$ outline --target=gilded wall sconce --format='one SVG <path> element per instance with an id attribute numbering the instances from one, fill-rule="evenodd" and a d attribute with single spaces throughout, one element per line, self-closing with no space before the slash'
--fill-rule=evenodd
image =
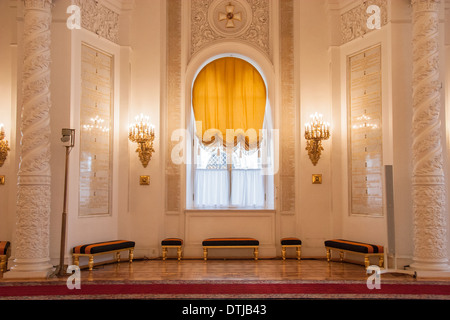
<path id="1" fill-rule="evenodd" d="M 154 126 L 148 123 L 150 117 L 142 115 L 136 117 L 136 123 L 129 125 L 129 140 L 132 142 L 138 143 L 139 145 L 136 151 L 139 155 L 139 158 L 144 168 L 146 168 L 148 164 L 151 159 L 153 152 L 155 151 L 153 147 L 153 142 L 155 137 L 154 130 Z"/>
<path id="2" fill-rule="evenodd" d="M 2 167 L 7 157 L 8 153 L 10 150 L 8 143 L 8 142 L 5 138 L 5 132 L 3 124 L 0 124 L 0 167 Z"/>
<path id="3" fill-rule="evenodd" d="M 320 158 L 321 154 L 324 149 L 322 145 L 322 141 L 329 139 L 330 135 L 329 127 L 329 123 L 323 122 L 322 115 L 316 113 L 310 116 L 310 122 L 305 124 L 305 139 L 307 140 L 307 144 L 306 149 L 308 152 L 309 157 L 314 166 L 316 166 Z"/>

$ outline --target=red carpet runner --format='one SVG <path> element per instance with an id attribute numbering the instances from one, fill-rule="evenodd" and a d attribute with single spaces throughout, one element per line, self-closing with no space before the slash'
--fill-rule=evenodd
<path id="1" fill-rule="evenodd" d="M 366 282 L 358 281 L 331 282 L 317 281 L 241 281 L 237 282 L 227 281 L 122 281 L 87 282 L 81 283 L 81 289 L 69 289 L 64 281 L 30 283 L 0 282 L 0 299 L 4 300 L 17 299 L 34 299 L 43 300 L 50 299 L 54 300 L 61 299 L 419 299 L 450 300 L 450 282 L 387 283 L 382 283 L 380 288 L 368 289 Z"/>

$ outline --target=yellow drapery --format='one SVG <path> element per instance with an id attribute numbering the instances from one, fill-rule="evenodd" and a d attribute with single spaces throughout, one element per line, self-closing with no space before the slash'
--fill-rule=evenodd
<path id="1" fill-rule="evenodd" d="M 240 141 L 245 141 L 245 150 L 259 148 L 262 136 L 260 131 L 263 127 L 266 103 L 266 86 L 259 72 L 249 63 L 243 59 L 231 57 L 225 57 L 213 61 L 205 66 L 198 75 L 194 83 L 192 95 L 192 102 L 196 126 L 196 133 L 203 145 L 209 145 L 219 138 L 225 146 L 231 144 L 235 145 Z"/>

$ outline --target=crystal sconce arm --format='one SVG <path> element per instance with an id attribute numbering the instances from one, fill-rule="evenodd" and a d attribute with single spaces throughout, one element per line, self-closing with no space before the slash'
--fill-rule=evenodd
<path id="1" fill-rule="evenodd" d="M 153 147 L 153 142 L 155 137 L 154 130 L 154 126 L 148 123 L 150 117 L 141 115 L 135 118 L 136 122 L 129 125 L 129 134 L 128 136 L 130 141 L 138 144 L 139 145 L 136 151 L 139 155 L 139 158 L 144 168 L 146 168 L 148 164 L 151 159 L 152 155 L 155 151 Z"/>
<path id="2" fill-rule="evenodd" d="M 307 140 L 307 144 L 306 149 L 308 152 L 309 157 L 314 166 L 316 166 L 320 158 L 321 154 L 324 149 L 322 145 L 322 140 L 328 140 L 330 136 L 330 127 L 329 123 L 323 122 L 322 115 L 316 113 L 310 116 L 310 122 L 305 124 L 305 139 Z"/>
<path id="3" fill-rule="evenodd" d="M 5 133 L 3 124 L 0 124 L 0 167 L 2 167 L 7 157 L 8 153 L 10 150 L 8 143 L 8 142 L 5 138 Z"/>

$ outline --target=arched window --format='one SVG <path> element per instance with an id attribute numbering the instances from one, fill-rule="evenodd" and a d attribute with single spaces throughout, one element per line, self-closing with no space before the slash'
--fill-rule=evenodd
<path id="1" fill-rule="evenodd" d="M 228 208 L 251 209 L 273 209 L 273 176 L 268 168 L 272 165 L 272 131 L 270 106 L 264 79 L 258 70 L 246 60 L 234 57 L 225 57 L 214 60 L 201 69 L 194 81 L 192 88 L 192 106 L 194 137 L 193 164 L 193 207 L 199 209 Z"/>

